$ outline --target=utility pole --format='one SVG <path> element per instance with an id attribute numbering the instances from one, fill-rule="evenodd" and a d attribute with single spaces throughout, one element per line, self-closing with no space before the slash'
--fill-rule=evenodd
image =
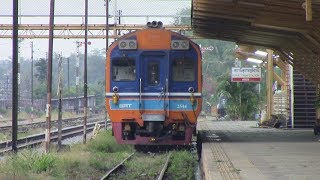
<path id="1" fill-rule="evenodd" d="M 13 0 L 13 18 L 12 23 L 13 21 L 12 41 L 12 151 L 16 153 L 17 151 L 17 142 L 18 116 L 18 47 L 18 30 L 19 26 L 18 21 L 18 4 L 19 4 L 18 0 Z"/>
<path id="2" fill-rule="evenodd" d="M 69 56 L 67 59 L 67 69 L 68 77 L 66 78 L 68 78 L 67 82 L 68 86 L 68 97 L 70 101 L 70 75 L 69 71 L 70 67 L 69 60 Z"/>
<path id="3" fill-rule="evenodd" d="M 107 54 L 108 48 L 109 30 L 109 1 L 111 0 L 105 0 L 106 12 L 106 49 L 105 47 L 106 51 L 105 53 Z M 104 108 L 105 114 L 105 127 L 107 130 L 107 112 L 106 108 Z"/>
<path id="4" fill-rule="evenodd" d="M 46 124 L 45 143 L 45 152 L 48 153 L 50 148 L 50 139 L 51 117 L 51 110 L 52 82 L 52 66 L 53 46 L 53 41 L 54 21 L 54 12 L 55 0 L 50 0 L 50 10 L 49 29 L 49 40 L 48 57 L 48 61 L 47 80 L 47 96 L 46 115 Z"/>
<path id="5" fill-rule="evenodd" d="M 58 75 L 58 90 L 57 94 L 59 99 L 58 112 L 58 148 L 60 151 L 62 144 L 62 85 L 63 75 L 62 62 L 62 58 L 61 54 L 59 54 L 58 59 L 59 74 Z"/>
<path id="6" fill-rule="evenodd" d="M 88 107 L 87 102 L 88 101 L 87 96 L 87 87 L 88 89 L 87 80 L 87 57 L 88 39 L 88 4 L 88 0 L 85 0 L 85 44 L 84 61 L 84 112 L 83 133 L 83 141 L 84 145 L 86 142 L 86 138 L 87 134 L 86 129 L 87 131 L 87 116 L 88 112 L 87 111 Z"/>
<path id="7" fill-rule="evenodd" d="M 76 114 L 79 114 L 79 98 L 78 100 L 79 92 L 79 71 L 80 65 L 79 50 L 81 43 L 78 41 L 76 41 L 77 49 L 76 67 L 76 90 L 75 105 Z"/>
<path id="8" fill-rule="evenodd" d="M 30 47 L 31 45 L 31 118 L 33 122 L 33 119 L 34 106 L 33 91 L 33 78 L 34 74 L 33 69 L 33 62 L 34 64 L 33 56 L 34 50 L 33 52 L 34 45 L 33 47 L 33 42 L 32 40 Z"/>

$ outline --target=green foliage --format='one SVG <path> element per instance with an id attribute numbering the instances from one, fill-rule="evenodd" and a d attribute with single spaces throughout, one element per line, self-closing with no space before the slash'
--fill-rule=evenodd
<path id="1" fill-rule="evenodd" d="M 93 152 L 99 152 L 110 153 L 128 151 L 132 151 L 133 149 L 134 148 L 130 145 L 125 145 L 117 144 L 114 138 L 111 137 L 111 131 L 109 130 L 110 131 L 105 131 L 101 132 L 100 136 L 97 137 L 93 140 L 88 143 L 87 150 Z"/>
<path id="2" fill-rule="evenodd" d="M 156 179 L 160 169 L 161 169 L 166 160 L 167 154 L 157 154 L 149 153 L 151 154 L 140 153 L 136 153 L 132 158 L 130 161 L 125 162 L 125 173 L 119 173 L 114 176 L 114 178 L 119 179 L 127 180 L 136 179 Z"/>
<path id="3" fill-rule="evenodd" d="M 8 110 L 5 109 L 1 109 L 0 107 L 0 114 L 2 114 L 2 115 L 7 113 Z"/>
<path id="4" fill-rule="evenodd" d="M 47 59 L 43 58 L 41 58 L 37 61 L 36 61 L 34 65 L 35 65 L 36 73 L 35 71 L 35 76 L 38 80 L 40 83 L 44 83 L 46 79 L 47 75 Z"/>
<path id="5" fill-rule="evenodd" d="M 41 83 L 41 84 L 35 86 L 34 89 L 34 91 L 33 95 L 34 93 L 34 98 L 37 99 L 44 99 L 46 97 L 47 91 L 47 85 L 45 83 Z"/>
<path id="6" fill-rule="evenodd" d="M 182 180 L 188 180 L 195 179 L 195 168 L 197 161 L 196 155 L 191 153 L 187 151 L 176 151 L 172 153 L 172 158 L 170 161 L 169 166 L 167 172 L 169 179 Z"/>
<path id="7" fill-rule="evenodd" d="M 50 154 L 37 154 L 33 157 L 32 162 L 33 160 L 32 169 L 32 170 L 37 173 L 48 171 L 48 170 L 53 168 L 56 164 L 56 159 L 57 159 L 54 155 Z"/>
<path id="8" fill-rule="evenodd" d="M 218 93 L 216 94 L 218 95 L 222 94 L 227 97 L 227 103 L 226 110 L 231 119 L 237 119 L 244 120 L 253 119 L 255 113 L 258 109 L 258 94 L 256 88 L 257 83 L 239 83 L 231 82 L 230 74 L 228 73 L 225 74 L 219 78 L 218 82 L 219 82 L 217 89 Z"/>
<path id="9" fill-rule="evenodd" d="M 6 160 L 0 164 L 0 174 L 4 174 L 8 176 L 20 175 L 23 176 L 28 174 L 28 172 L 40 173 L 44 172 L 48 172 L 55 167 L 56 167 L 57 157 L 55 154 L 43 154 L 38 152 L 34 152 L 30 150 L 25 150 L 27 151 L 23 151 L 18 154 L 13 154 L 9 156 L 7 156 Z"/>

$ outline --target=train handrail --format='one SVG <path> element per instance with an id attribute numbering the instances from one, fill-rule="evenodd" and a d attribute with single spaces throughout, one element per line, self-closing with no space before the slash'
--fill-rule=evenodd
<path id="1" fill-rule="evenodd" d="M 169 93 L 169 82 L 168 78 L 166 78 L 165 91 L 165 98 L 164 96 L 165 100 L 164 98 L 165 104 L 165 108 L 164 106 L 165 110 L 165 111 L 168 117 L 169 117 L 169 112 L 171 111 L 167 111 L 170 107 L 169 106 L 170 102 L 169 104 L 169 97 L 168 99 Z"/>
<path id="2" fill-rule="evenodd" d="M 141 111 L 142 101 L 141 103 L 142 99 L 142 80 L 143 79 L 139 78 L 139 84 L 140 82 L 139 87 L 139 109 L 140 113 Z"/>

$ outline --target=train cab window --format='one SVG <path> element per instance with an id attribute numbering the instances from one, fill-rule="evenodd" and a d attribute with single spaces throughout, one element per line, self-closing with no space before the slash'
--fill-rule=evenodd
<path id="1" fill-rule="evenodd" d="M 125 57 L 123 58 L 114 58 L 112 61 L 112 80 L 115 81 L 135 81 L 136 77 L 136 71 L 135 62 L 134 58 L 131 58 Z"/>
<path id="2" fill-rule="evenodd" d="M 195 81 L 195 68 L 196 68 L 195 64 L 192 60 L 186 59 L 176 59 L 173 61 L 172 68 L 172 73 L 173 81 L 182 82 L 186 82 Z"/>
<path id="3" fill-rule="evenodd" d="M 149 62 L 148 65 L 148 84 L 152 86 L 155 86 L 159 84 L 160 82 L 160 74 L 159 63 L 155 62 Z"/>

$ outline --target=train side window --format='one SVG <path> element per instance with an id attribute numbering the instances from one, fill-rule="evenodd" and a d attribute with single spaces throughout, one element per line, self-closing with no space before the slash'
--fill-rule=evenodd
<path id="1" fill-rule="evenodd" d="M 135 60 L 132 58 L 124 57 L 126 58 L 114 58 L 112 61 L 112 80 L 115 81 L 135 81 L 136 77 L 136 73 Z"/>
<path id="2" fill-rule="evenodd" d="M 173 62 L 172 67 L 173 81 L 182 82 L 186 82 L 195 81 L 195 68 L 196 68 L 195 64 L 192 60 L 186 59 L 175 59 Z"/>
<path id="3" fill-rule="evenodd" d="M 148 84 L 152 86 L 155 86 L 159 84 L 160 82 L 160 74 L 159 63 L 155 62 L 149 62 L 148 65 Z"/>

